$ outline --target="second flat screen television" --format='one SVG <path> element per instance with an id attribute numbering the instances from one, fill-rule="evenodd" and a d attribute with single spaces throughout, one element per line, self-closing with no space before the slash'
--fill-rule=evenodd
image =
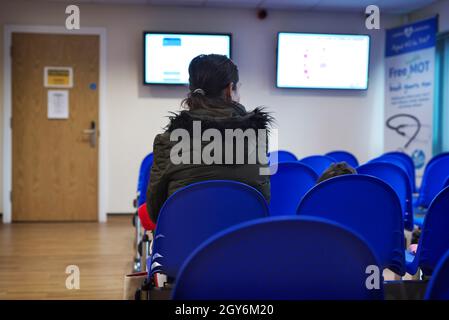
<path id="1" fill-rule="evenodd" d="M 370 39 L 368 35 L 328 34 L 300 33 L 279 32 L 278 37 L 277 73 L 276 86 L 282 88 L 339 89 L 364 90 L 368 88 L 369 52 L 370 46 Z"/>
<path id="2" fill-rule="evenodd" d="M 221 54 L 231 58 L 231 34 L 211 34 L 177 33 L 144 32 L 144 84 L 155 84 L 178 85 L 188 84 L 188 67 L 191 60 L 195 57 L 201 54 Z"/>

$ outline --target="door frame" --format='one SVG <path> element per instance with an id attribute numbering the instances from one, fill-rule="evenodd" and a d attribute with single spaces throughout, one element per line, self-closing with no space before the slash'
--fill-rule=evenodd
<path id="1" fill-rule="evenodd" d="M 16 32 L 50 34 L 61 34 L 68 35 L 72 34 L 83 35 L 99 35 L 100 50 L 99 65 L 99 132 L 101 139 L 99 144 L 98 161 L 98 222 L 106 222 L 107 218 L 106 208 L 108 192 L 107 191 L 107 126 L 106 119 L 107 115 L 106 100 L 106 55 L 107 51 L 106 40 L 106 28 L 98 27 L 83 27 L 78 30 L 68 30 L 62 26 L 54 26 L 8 25 L 4 25 L 4 46 L 3 50 L 4 58 L 3 65 L 4 63 L 3 114 L 3 197 L 3 223 L 11 223 L 12 219 L 12 205 L 11 201 L 12 181 L 12 132 L 11 128 L 12 106 L 12 62 L 10 54 L 10 49 L 12 42 L 12 33 Z"/>

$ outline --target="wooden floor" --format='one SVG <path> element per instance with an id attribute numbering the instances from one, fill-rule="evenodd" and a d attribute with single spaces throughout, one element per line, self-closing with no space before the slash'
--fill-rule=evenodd
<path id="1" fill-rule="evenodd" d="M 121 299 L 123 292 L 123 278 L 125 274 L 130 272 L 132 268 L 134 234 L 130 216 L 123 216 L 113 217 L 109 216 L 108 223 L 28 223 L 0 224 L 0 299 Z M 65 270 L 68 265 L 77 265 L 80 270 L 80 290 L 68 290 L 65 284 L 67 276 Z"/>

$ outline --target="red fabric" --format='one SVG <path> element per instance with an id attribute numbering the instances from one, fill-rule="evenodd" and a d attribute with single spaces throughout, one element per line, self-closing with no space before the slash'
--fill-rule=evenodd
<path id="1" fill-rule="evenodd" d="M 150 231 L 154 231 L 156 227 L 156 225 L 150 220 L 149 215 L 147 211 L 147 207 L 146 204 L 142 204 L 138 209 L 138 215 L 141 223 L 144 229 Z"/>

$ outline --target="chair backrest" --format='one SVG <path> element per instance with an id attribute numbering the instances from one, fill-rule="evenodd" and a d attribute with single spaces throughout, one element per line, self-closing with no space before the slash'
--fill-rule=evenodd
<path id="1" fill-rule="evenodd" d="M 276 163 L 275 162 L 279 163 L 282 162 L 286 162 L 297 161 L 297 157 L 291 152 L 284 150 L 279 150 L 277 151 L 273 151 L 269 153 L 268 154 L 269 163 L 272 164 Z"/>
<path id="2" fill-rule="evenodd" d="M 445 181 L 443 188 L 445 188 L 449 186 L 449 176 L 448 176 Z"/>
<path id="3" fill-rule="evenodd" d="M 138 207 L 139 207 L 146 202 L 146 195 L 149 183 L 150 178 L 150 174 L 153 161 L 153 153 L 151 152 L 145 157 L 141 163 L 139 171 L 138 184 L 137 188 L 138 198 Z"/>
<path id="4" fill-rule="evenodd" d="M 387 268 L 401 275 L 405 274 L 404 241 L 404 226 L 400 202 L 396 193 L 388 184 L 377 178 L 360 174 L 338 176 L 322 182 L 314 187 L 304 196 L 297 209 L 297 214 L 321 217 L 335 221 L 359 233 L 372 247 L 379 259 L 382 267 Z"/>
<path id="5" fill-rule="evenodd" d="M 440 260 L 436 268 L 434 273 L 431 278 L 427 287 L 426 292 L 424 299 L 427 300 L 449 300 L 449 249 L 443 256 Z"/>
<path id="6" fill-rule="evenodd" d="M 379 266 L 378 261 L 367 243 L 360 237 L 346 228 L 333 222 L 322 219 L 306 217 L 271 217 L 238 225 L 218 234 L 199 247 L 189 258 L 183 266 L 173 292 L 173 299 L 188 300 L 295 300 L 313 299 L 315 300 L 374 299 L 383 299 L 383 285 L 381 280 L 378 289 L 369 290 L 366 286 L 367 266 Z"/>
<path id="7" fill-rule="evenodd" d="M 425 217 L 421 235 L 418 247 L 419 265 L 425 275 L 430 275 L 443 255 L 449 248 L 449 187 L 445 187 L 434 199 L 430 205 Z"/>
<path id="8" fill-rule="evenodd" d="M 270 211 L 270 215 L 296 215 L 296 209 L 301 199 L 316 183 L 318 177 L 314 170 L 304 164 L 297 162 L 286 162 L 277 164 L 277 172 L 270 177 L 271 197 L 269 204 Z"/>
<path id="9" fill-rule="evenodd" d="M 426 167 L 430 165 L 435 161 L 445 157 L 449 157 L 449 152 L 442 152 L 444 153 L 440 153 L 434 156 L 427 162 Z"/>
<path id="10" fill-rule="evenodd" d="M 351 153 L 347 151 L 341 150 L 337 150 L 328 153 L 325 155 L 334 159 L 339 162 L 345 162 L 349 165 L 355 168 L 359 166 L 359 164 L 357 158 Z"/>
<path id="11" fill-rule="evenodd" d="M 399 167 L 405 172 L 407 176 L 409 181 L 410 187 L 413 191 L 413 183 L 409 168 L 405 160 L 400 157 L 389 155 L 385 155 L 387 156 L 381 156 L 373 159 L 368 162 L 369 163 L 385 162 L 393 164 Z"/>
<path id="12" fill-rule="evenodd" d="M 398 196 L 401 204 L 404 220 L 405 229 L 412 231 L 414 227 L 413 220 L 412 191 L 407 174 L 400 167 L 388 162 L 371 162 L 363 165 L 357 168 L 357 172 L 360 174 L 370 175 L 379 178 L 391 186 Z"/>
<path id="13" fill-rule="evenodd" d="M 177 191 L 169 197 L 162 207 L 157 221 L 153 251 L 151 273 L 159 272 L 175 278 L 180 267 L 189 254 L 204 241 L 216 233 L 236 224 L 249 220 L 268 216 L 268 206 L 262 194 L 254 188 L 239 182 L 223 180 L 211 180 L 192 184 Z"/>
<path id="14" fill-rule="evenodd" d="M 410 176 L 412 180 L 412 188 L 413 186 L 412 192 L 416 192 L 416 176 L 415 165 L 413 160 L 411 156 L 404 152 L 396 151 L 390 151 L 392 152 L 387 152 L 382 156 L 389 156 L 398 157 L 402 159 L 406 165 L 407 167 L 407 171 Z"/>
<path id="15" fill-rule="evenodd" d="M 336 160 L 328 156 L 320 155 L 312 155 L 299 160 L 300 162 L 305 164 L 312 168 L 317 174 L 319 176 L 331 165 L 336 162 Z"/>
<path id="16" fill-rule="evenodd" d="M 449 157 L 442 157 L 434 161 L 426 167 L 425 173 L 424 173 L 419 196 L 417 204 L 424 207 L 428 207 L 437 194 L 443 189 L 446 180 L 449 175 Z"/>

